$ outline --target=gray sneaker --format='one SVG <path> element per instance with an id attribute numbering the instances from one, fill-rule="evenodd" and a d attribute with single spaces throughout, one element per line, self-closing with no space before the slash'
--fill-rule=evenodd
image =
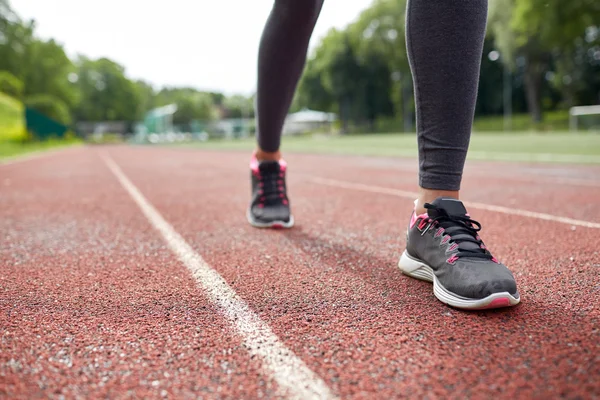
<path id="1" fill-rule="evenodd" d="M 499 262 L 488 250 L 478 234 L 481 228 L 480 223 L 470 218 L 462 202 L 451 198 L 438 198 L 430 204 L 425 204 L 427 214 L 417 215 L 413 213 L 407 233 L 407 247 L 400 259 L 399 266 L 403 273 L 412 277 L 432 282 L 434 294 L 440 301 L 454 307 L 465 309 L 482 309 L 512 306 L 520 303 L 520 298 L 513 275 L 507 267 Z"/>

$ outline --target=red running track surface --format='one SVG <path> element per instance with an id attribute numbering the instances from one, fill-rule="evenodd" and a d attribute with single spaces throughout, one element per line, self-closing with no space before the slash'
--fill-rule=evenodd
<path id="1" fill-rule="evenodd" d="M 279 398 L 286 395 L 262 359 L 247 349 L 244 338 L 167 245 L 101 157 L 107 154 L 143 195 L 183 238 L 227 283 L 290 351 L 328 387 L 333 395 L 343 398 L 596 398 L 600 396 L 600 167 L 469 162 L 462 193 L 464 200 L 519 209 L 596 224 L 591 227 L 472 208 L 469 213 L 484 225 L 482 236 L 495 255 L 514 270 L 523 303 L 511 309 L 465 313 L 446 306 L 434 298 L 430 284 L 403 276 L 395 265 L 404 247 L 404 235 L 412 203 L 411 198 L 376 192 L 380 187 L 413 193 L 416 181 L 415 161 L 359 157 L 292 155 L 288 157 L 290 194 L 297 225 L 290 231 L 253 230 L 244 216 L 250 192 L 247 154 L 236 152 L 208 152 L 166 148 L 89 147 L 0 166 L 0 397 L 21 398 Z M 315 178 L 365 185 L 376 191 L 349 189 L 319 183 Z"/>

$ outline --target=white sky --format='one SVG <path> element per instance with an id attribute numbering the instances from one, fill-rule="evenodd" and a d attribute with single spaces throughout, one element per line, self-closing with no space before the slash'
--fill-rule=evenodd
<path id="1" fill-rule="evenodd" d="M 64 45 L 68 55 L 82 54 L 92 58 L 108 57 L 125 66 L 127 75 L 131 78 L 147 80 L 156 86 L 170 85 L 189 86 L 205 90 L 223 91 L 227 94 L 239 93 L 250 94 L 255 89 L 257 49 L 263 27 L 274 0 L 179 0 L 157 1 L 153 4 L 152 0 L 106 0 L 94 2 L 83 0 L 10 0 L 11 6 L 23 19 L 36 19 L 38 35 L 45 38 L 53 38 Z M 371 4 L 372 0 L 326 0 L 311 43 L 312 48 L 331 27 L 340 28 L 351 22 L 366 8 Z"/>

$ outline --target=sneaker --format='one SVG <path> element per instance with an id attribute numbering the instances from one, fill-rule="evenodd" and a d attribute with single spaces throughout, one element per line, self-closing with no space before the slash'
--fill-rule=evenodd
<path id="1" fill-rule="evenodd" d="M 425 204 L 427 214 L 417 215 L 413 213 L 407 233 L 407 247 L 400 259 L 399 266 L 403 273 L 412 277 L 432 282 L 434 294 L 440 301 L 454 307 L 465 309 L 482 309 L 512 306 L 520 303 L 520 296 L 517 290 L 515 279 L 509 269 L 495 258 L 485 246 L 478 233 L 481 229 L 481 224 L 470 217 L 461 201 L 449 198 L 438 198 L 430 204 Z"/>
<path id="2" fill-rule="evenodd" d="M 254 156 L 250 162 L 251 174 L 252 200 L 247 212 L 247 219 L 252 226 L 260 228 L 291 228 L 294 224 L 294 220 L 291 214 L 289 201 L 287 194 L 285 176 L 286 168 L 286 164 L 284 160 L 276 161 L 265 161 L 259 162 Z"/>

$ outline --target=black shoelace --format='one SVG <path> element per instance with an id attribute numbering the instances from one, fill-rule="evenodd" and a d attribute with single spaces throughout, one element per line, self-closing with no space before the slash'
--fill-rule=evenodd
<path id="1" fill-rule="evenodd" d="M 440 214 L 434 218 L 431 218 L 427 230 L 433 226 L 438 225 L 443 228 L 445 232 L 450 238 L 450 242 L 458 244 L 459 252 L 455 255 L 459 258 L 464 257 L 475 258 L 479 258 L 491 260 L 494 257 L 486 250 L 484 245 L 478 234 L 481 229 L 481 224 L 467 216 L 455 215 L 450 215 L 443 209 L 431 204 L 427 203 L 423 206 L 427 209 L 435 210 L 435 214 Z M 471 242 L 473 245 L 466 244 Z"/>

